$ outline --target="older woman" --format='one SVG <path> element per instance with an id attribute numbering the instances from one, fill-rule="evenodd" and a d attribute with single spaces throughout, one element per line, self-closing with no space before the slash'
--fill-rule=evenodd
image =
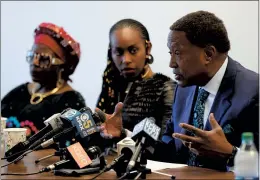
<path id="1" fill-rule="evenodd" d="M 75 70 L 80 59 L 80 46 L 63 28 L 51 23 L 41 23 L 35 30 L 34 39 L 34 43 L 31 50 L 28 53 L 26 59 L 30 67 L 30 73 L 32 78 L 32 82 L 28 82 L 20 85 L 9 92 L 1 101 L 1 115 L 4 117 L 8 117 L 7 123 L 7 127 L 27 127 L 27 136 L 32 135 L 44 127 L 43 121 L 52 115 L 60 112 L 69 107 L 71 108 L 78 109 L 85 107 L 85 102 L 81 94 L 72 88 L 68 81 L 72 81 L 69 77 Z"/>

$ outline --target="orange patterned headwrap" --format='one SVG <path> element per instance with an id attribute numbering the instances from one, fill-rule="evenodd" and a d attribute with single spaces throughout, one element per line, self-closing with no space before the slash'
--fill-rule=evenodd
<path id="1" fill-rule="evenodd" d="M 63 60 L 65 59 L 62 47 L 52 38 L 48 35 L 44 34 L 40 34 L 36 36 L 34 42 L 36 44 L 43 44 L 49 47 L 54 53 L 58 55 L 58 57 L 62 59 Z"/>
<path id="2" fill-rule="evenodd" d="M 68 67 L 67 72 L 68 70 L 68 74 L 72 74 L 74 71 L 80 59 L 81 52 L 80 49 L 80 44 L 73 39 L 63 28 L 51 23 L 41 23 L 35 30 L 34 39 L 35 37 L 35 43 L 41 43 L 46 45 L 53 50 L 56 54 L 62 58 L 63 50 L 65 53 L 66 61 L 65 63 Z"/>

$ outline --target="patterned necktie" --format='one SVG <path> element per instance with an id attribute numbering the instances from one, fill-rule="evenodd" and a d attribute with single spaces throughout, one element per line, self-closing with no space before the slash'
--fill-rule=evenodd
<path id="1" fill-rule="evenodd" d="M 209 92 L 205 91 L 204 89 L 200 88 L 198 94 L 196 102 L 194 107 L 193 116 L 193 125 L 197 128 L 203 129 L 204 125 L 203 126 L 204 113 L 205 107 L 205 103 L 209 95 Z M 199 166 L 199 163 L 197 159 L 197 155 L 190 151 L 189 150 L 189 154 L 188 165 L 191 166 Z"/>

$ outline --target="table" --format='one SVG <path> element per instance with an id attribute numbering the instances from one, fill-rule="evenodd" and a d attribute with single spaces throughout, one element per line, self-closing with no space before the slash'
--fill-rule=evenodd
<path id="1" fill-rule="evenodd" d="M 54 150 L 49 149 L 47 150 L 43 150 L 35 151 L 29 154 L 16 164 L 13 164 L 3 168 L 1 168 L 1 173 L 30 173 L 40 171 L 38 170 L 55 162 L 59 161 L 59 157 L 52 157 L 43 161 L 38 164 L 33 163 L 37 159 L 53 153 Z M 166 174 L 174 175 L 177 179 L 234 179 L 234 174 L 231 172 L 220 172 L 215 170 L 196 167 L 183 167 L 182 168 L 166 169 L 158 171 Z M 72 177 L 56 176 L 51 172 L 47 172 L 28 176 L 12 176 L 10 175 L 6 176 L 2 176 L 1 179 L 64 179 L 62 180 L 71 179 L 89 179 L 95 176 L 95 174 L 86 175 L 79 177 Z M 108 171 L 102 175 L 96 179 L 117 179 L 115 171 Z M 170 179 L 170 177 L 161 174 L 153 173 L 147 175 L 147 179 Z M 106 158 L 109 164 L 114 158 L 113 156 L 109 156 Z M 7 163 L 7 161 L 2 160 L 1 165 Z"/>

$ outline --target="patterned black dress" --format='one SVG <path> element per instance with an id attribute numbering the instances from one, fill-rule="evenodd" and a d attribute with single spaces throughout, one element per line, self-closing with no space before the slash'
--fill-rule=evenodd
<path id="1" fill-rule="evenodd" d="M 103 85 L 102 91 L 98 100 L 97 107 L 106 112 L 112 114 L 115 106 L 117 102 L 124 102 L 123 113 L 123 127 L 132 131 L 135 125 L 147 117 L 152 117 L 156 120 L 156 124 L 161 128 L 161 132 L 165 132 L 164 131 L 166 127 L 166 123 L 171 117 L 173 100 L 174 96 L 174 92 L 176 85 L 173 80 L 166 76 L 159 73 L 155 73 L 151 78 L 147 79 L 143 79 L 134 81 L 129 89 L 129 91 L 126 95 L 125 91 L 128 87 L 128 83 L 126 84 L 120 81 L 120 89 L 111 91 L 111 87 Z"/>
<path id="2" fill-rule="evenodd" d="M 16 127 L 22 127 L 27 128 L 27 138 L 41 130 L 45 125 L 43 122 L 51 116 L 56 113 L 60 113 L 65 109 L 69 107 L 78 110 L 86 106 L 85 101 L 81 94 L 76 91 L 68 91 L 61 94 L 54 94 L 47 97 L 43 99 L 43 101 L 38 104 L 32 105 L 30 102 L 31 96 L 28 91 L 27 87 L 28 83 L 20 85 L 9 92 L 1 101 L 1 116 L 8 118 L 6 126 L 7 128 Z"/>

